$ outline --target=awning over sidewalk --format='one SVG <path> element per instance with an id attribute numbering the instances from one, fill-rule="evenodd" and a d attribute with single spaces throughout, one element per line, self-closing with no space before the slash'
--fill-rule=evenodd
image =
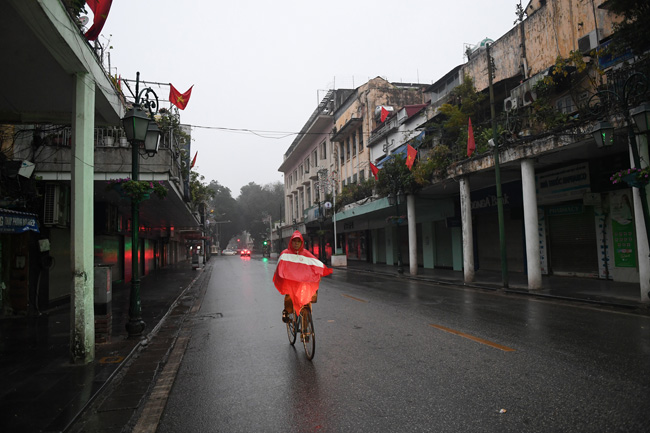
<path id="1" fill-rule="evenodd" d="M 32 231 L 39 232 L 38 223 L 38 216 L 32 213 L 22 212 L 6 209 L 0 209 L 0 233 L 11 233 L 9 234 L 22 233 L 28 231 Z"/>

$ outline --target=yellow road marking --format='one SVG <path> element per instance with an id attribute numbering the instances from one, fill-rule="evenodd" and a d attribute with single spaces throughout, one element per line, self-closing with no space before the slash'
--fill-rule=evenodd
<path id="1" fill-rule="evenodd" d="M 346 294 L 342 294 L 342 296 L 355 300 L 360 302 L 367 303 L 367 301 L 362 299 L 357 298 Z"/>
<path id="2" fill-rule="evenodd" d="M 465 338 L 478 342 L 503 351 L 510 352 L 516 351 L 514 349 L 486 340 L 455 330 L 438 325 L 430 324 L 430 326 Z"/>
<path id="3" fill-rule="evenodd" d="M 99 359 L 98 363 L 102 364 L 121 363 L 124 359 L 124 357 L 122 356 L 110 356 Z"/>

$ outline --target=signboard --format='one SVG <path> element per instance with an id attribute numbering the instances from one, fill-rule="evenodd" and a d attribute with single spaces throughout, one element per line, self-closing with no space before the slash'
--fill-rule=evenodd
<path id="1" fill-rule="evenodd" d="M 585 193 L 590 193 L 590 188 L 589 167 L 587 162 L 565 167 L 536 175 L 536 180 L 537 200 L 538 204 L 552 203 L 560 201 L 565 201 L 578 199 L 582 199 Z"/>
<path id="2" fill-rule="evenodd" d="M 630 191 L 617 191 L 611 193 L 611 206 L 612 232 L 614 255 L 614 265 L 617 267 L 636 267 L 636 242 L 632 209 Z"/>
<path id="3" fill-rule="evenodd" d="M 37 220 L 37 216 L 34 214 L 9 210 L 7 209 L 0 209 L 0 233 L 22 233 L 28 231 L 32 231 L 39 232 Z"/>

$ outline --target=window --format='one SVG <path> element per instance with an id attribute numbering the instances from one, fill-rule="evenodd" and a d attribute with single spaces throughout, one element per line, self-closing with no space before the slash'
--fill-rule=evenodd
<path id="1" fill-rule="evenodd" d="M 311 157 L 313 167 L 316 167 L 317 165 L 317 149 L 314 149 L 313 153 L 312 154 L 312 159 Z"/>
<path id="2" fill-rule="evenodd" d="M 361 152 L 362 151 L 364 147 L 363 140 L 363 130 L 361 127 L 358 131 L 359 137 L 359 152 Z"/>
<path id="3" fill-rule="evenodd" d="M 346 156 L 349 161 L 351 153 L 351 148 L 350 137 L 348 137 L 346 141 Z"/>
<path id="4" fill-rule="evenodd" d="M 351 137 L 352 144 L 352 148 L 353 156 L 356 156 L 357 152 L 356 135 L 356 131 Z"/>
<path id="5" fill-rule="evenodd" d="M 353 181 L 352 179 L 353 183 L 357 184 L 355 183 L 357 183 L 357 174 L 354 174 L 353 177 Z"/>
<path id="6" fill-rule="evenodd" d="M 312 203 L 311 192 L 311 187 L 309 186 L 306 187 L 306 191 L 308 204 L 310 207 Z"/>
<path id="7" fill-rule="evenodd" d="M 326 159 L 327 157 L 327 143 L 325 142 L 324 141 L 321 145 L 321 159 Z"/>
<path id="8" fill-rule="evenodd" d="M 340 145 L 340 156 L 341 165 L 342 167 L 345 162 L 345 159 L 344 146 L 342 142 Z"/>
<path id="9" fill-rule="evenodd" d="M 365 179 L 365 170 L 361 170 L 359 174 L 360 178 L 360 182 L 363 183 Z"/>
<path id="10" fill-rule="evenodd" d="M 304 173 L 303 169 L 303 165 L 300 165 L 299 168 L 299 179 L 302 179 Z"/>

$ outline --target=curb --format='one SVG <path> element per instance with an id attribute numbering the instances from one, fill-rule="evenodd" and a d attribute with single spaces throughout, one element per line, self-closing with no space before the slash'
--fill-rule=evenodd
<path id="1" fill-rule="evenodd" d="M 352 272 L 377 274 L 383 276 L 420 281 L 425 281 L 441 285 L 484 290 L 489 290 L 495 292 L 502 292 L 508 294 L 525 295 L 543 299 L 583 303 L 593 305 L 615 307 L 625 309 L 640 315 L 650 315 L 650 307 L 642 303 L 631 301 L 627 303 L 614 300 L 601 300 L 576 297 L 572 297 L 543 293 L 538 293 L 529 291 L 525 288 L 512 288 L 504 289 L 497 285 L 493 285 L 477 283 L 468 283 L 445 280 L 440 280 L 428 277 L 422 277 L 407 275 L 401 275 L 389 272 L 346 267 L 338 267 L 334 268 Z"/>

